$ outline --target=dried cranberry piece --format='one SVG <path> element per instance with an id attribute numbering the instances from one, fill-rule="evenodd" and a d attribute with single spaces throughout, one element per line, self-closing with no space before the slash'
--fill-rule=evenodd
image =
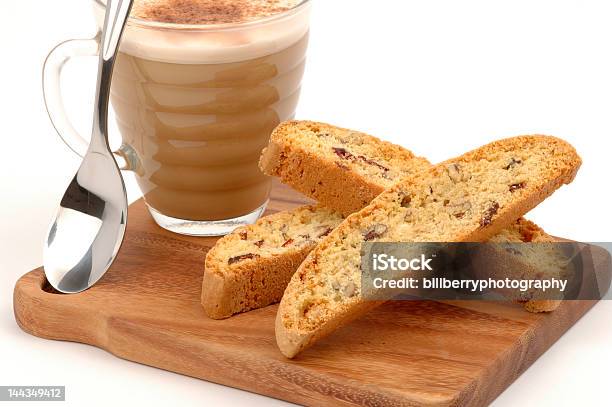
<path id="1" fill-rule="evenodd" d="M 510 185 L 509 190 L 512 193 L 518 190 L 525 188 L 526 184 L 523 182 L 519 183 Z"/>
<path id="2" fill-rule="evenodd" d="M 376 167 L 384 171 L 384 172 L 388 172 L 390 169 L 377 162 L 362 155 L 356 156 L 351 153 L 346 149 L 341 147 L 333 147 L 333 150 L 336 155 L 345 160 L 354 160 L 358 159 L 365 163 Z M 344 167 L 337 163 L 339 167 L 344 169 Z"/>
<path id="3" fill-rule="evenodd" d="M 263 246 L 264 242 L 263 238 L 262 240 L 260 240 L 254 243 L 258 248 L 261 248 Z"/>
<path id="4" fill-rule="evenodd" d="M 361 155 L 357 157 L 364 162 L 370 165 L 375 166 L 386 172 L 390 169 L 386 167 L 373 160 L 366 158 L 368 157 L 362 156 Z"/>
<path id="5" fill-rule="evenodd" d="M 405 196 L 404 196 L 400 204 L 402 208 L 408 208 L 411 202 L 412 198 L 412 197 L 407 195 Z"/>
<path id="6" fill-rule="evenodd" d="M 317 236 L 320 238 L 328 236 L 333 230 L 332 228 L 328 228 L 320 234 Z"/>
<path id="7" fill-rule="evenodd" d="M 239 234 L 241 240 L 247 240 L 248 236 L 247 232 L 245 231 L 241 231 Z"/>
<path id="8" fill-rule="evenodd" d="M 246 254 L 230 258 L 228 261 L 228 265 L 231 265 L 239 262 L 244 260 L 251 259 L 259 258 L 260 256 L 256 254 L 252 253 L 247 253 L 249 254 Z"/>
<path id="9" fill-rule="evenodd" d="M 498 202 L 493 201 L 489 207 L 485 212 L 480 222 L 480 226 L 482 227 L 486 227 L 491 224 L 493 216 L 496 215 L 500 207 Z"/>
<path id="10" fill-rule="evenodd" d="M 344 148 L 338 147 L 333 147 L 333 150 L 335 154 L 344 159 L 349 160 L 355 159 L 354 155 L 349 152 Z"/>

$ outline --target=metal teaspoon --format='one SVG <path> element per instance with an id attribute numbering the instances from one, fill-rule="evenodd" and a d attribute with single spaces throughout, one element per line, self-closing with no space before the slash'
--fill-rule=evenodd
<path id="1" fill-rule="evenodd" d="M 92 135 L 88 150 L 79 169 L 65 192 L 55 219 L 50 228 L 44 249 L 44 269 L 47 280 L 57 290 L 64 293 L 76 293 L 86 290 L 96 283 L 106 272 L 114 261 L 123 240 L 127 223 L 127 199 L 125 187 L 120 171 L 109 148 L 107 126 L 110 89 L 112 74 L 119 43 L 134 0 L 107 0 L 106 15 L 101 38 L 97 87 L 94 111 Z"/>

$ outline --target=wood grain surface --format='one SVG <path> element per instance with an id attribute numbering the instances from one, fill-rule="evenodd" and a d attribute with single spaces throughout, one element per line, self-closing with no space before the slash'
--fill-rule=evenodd
<path id="1" fill-rule="evenodd" d="M 118 357 L 194 377 L 301 404 L 324 405 L 412 406 L 417 405 L 487 405 L 524 371 L 593 305 L 595 301 L 567 301 L 553 314 L 531 314 L 512 304 L 469 301 L 444 303 L 421 301 L 390 302 L 340 330 L 293 360 L 286 360 L 276 348 L 274 334 L 275 305 L 220 321 L 207 318 L 199 304 L 205 254 L 216 239 L 181 236 L 163 230 L 154 224 L 141 199 L 130 207 L 126 239 L 116 262 L 99 284 L 84 293 L 68 296 L 55 293 L 46 283 L 41 268 L 28 273 L 17 282 L 14 292 L 14 310 L 17 322 L 24 331 L 43 338 L 81 342 L 107 350 Z M 291 208 L 308 200 L 276 183 L 268 212 Z"/>

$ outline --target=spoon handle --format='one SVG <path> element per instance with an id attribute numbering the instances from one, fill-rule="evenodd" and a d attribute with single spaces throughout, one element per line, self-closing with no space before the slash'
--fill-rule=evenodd
<path id="1" fill-rule="evenodd" d="M 106 11 L 99 52 L 99 63 L 92 133 L 91 139 L 89 147 L 89 152 L 95 152 L 105 154 L 111 154 L 108 142 L 108 112 L 111 81 L 114 65 L 120 40 L 122 36 L 134 0 L 107 0 L 106 5 Z"/>

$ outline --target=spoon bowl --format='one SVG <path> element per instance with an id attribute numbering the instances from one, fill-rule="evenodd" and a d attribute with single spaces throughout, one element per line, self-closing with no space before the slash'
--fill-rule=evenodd
<path id="1" fill-rule="evenodd" d="M 111 265 L 121 246 L 127 224 L 127 201 L 124 183 L 119 170 L 111 154 L 87 154 L 61 200 L 60 207 L 50 229 L 44 249 L 44 266 L 47 279 L 54 288 L 63 293 L 78 293 L 94 285 L 106 272 Z"/>

